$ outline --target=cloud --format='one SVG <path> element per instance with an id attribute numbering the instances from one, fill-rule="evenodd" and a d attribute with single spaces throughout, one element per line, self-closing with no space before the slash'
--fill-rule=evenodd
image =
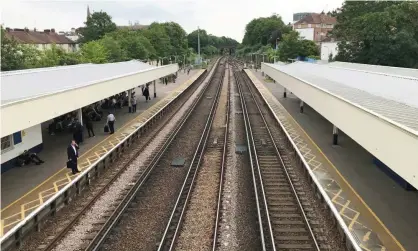
<path id="1" fill-rule="evenodd" d="M 172 21 L 179 23 L 187 32 L 195 31 L 198 25 L 209 33 L 219 36 L 229 36 L 241 42 L 245 29 L 245 25 L 254 18 L 265 16 L 269 16 L 274 13 L 280 14 L 286 23 L 292 21 L 292 15 L 296 12 L 319 12 L 323 10 L 327 11 L 341 6 L 343 0 L 318 0 L 314 1 L 306 0 L 281 1 L 275 0 L 260 0 L 256 1 L 242 0 L 160 0 L 116 1 L 60 1 L 56 0 L 44 1 L 30 1 L 4 0 L 2 4 L 2 23 L 11 28 L 36 27 L 40 29 L 55 28 L 59 30 L 68 30 L 73 27 L 81 27 L 85 21 L 87 5 L 89 5 L 91 10 L 98 11 L 102 10 L 108 13 L 118 25 L 127 25 L 136 21 L 142 24 L 148 24 L 155 21 L 159 22 Z"/>

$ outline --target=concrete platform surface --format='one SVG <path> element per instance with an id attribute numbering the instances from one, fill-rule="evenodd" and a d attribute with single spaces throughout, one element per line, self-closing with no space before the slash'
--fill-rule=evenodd
<path id="1" fill-rule="evenodd" d="M 46 162 L 40 166 L 32 165 L 19 168 L 14 168 L 2 174 L 1 195 L 2 204 L 1 219 L 1 229 L 3 234 L 9 230 L 31 212 L 66 185 L 76 176 L 71 173 L 71 170 L 65 167 L 67 158 L 66 152 L 66 148 L 71 141 L 72 135 L 68 133 L 57 134 L 53 136 L 43 133 L 45 148 L 38 156 Z M 156 80 L 157 98 L 153 98 L 153 85 L 150 86 L 151 101 L 145 102 L 145 97 L 143 97 L 140 90 L 135 91 L 138 99 L 137 106 L 137 113 L 128 113 L 128 106 L 121 109 L 117 109 L 115 115 L 116 119 L 115 128 L 115 132 L 112 136 L 102 130 L 106 121 L 104 117 L 101 122 L 94 123 L 94 129 L 96 137 L 89 138 L 85 130 L 84 135 L 85 140 L 80 146 L 80 156 L 78 162 L 79 170 L 87 169 L 93 163 L 126 137 L 173 98 L 197 79 L 205 70 L 192 70 L 189 75 L 180 71 L 176 83 L 163 84 Z"/>
<path id="2" fill-rule="evenodd" d="M 402 240 L 403 246 L 391 232 L 396 232 L 394 228 L 388 229 L 382 220 L 386 223 L 389 218 L 394 216 L 391 208 L 399 206 L 392 204 L 394 200 L 387 197 L 399 196 L 400 189 L 394 189 L 394 182 L 390 182 L 389 178 L 381 180 L 383 176 L 377 168 L 372 165 L 371 159 L 367 166 L 364 153 L 358 155 L 359 150 L 346 151 L 346 148 L 353 149 L 359 148 L 352 143 L 348 144 L 349 138 L 341 134 L 340 140 L 341 146 L 332 147 L 332 125 L 324 123 L 318 123 L 318 119 L 306 119 L 302 121 L 299 117 L 312 117 L 314 112 L 305 105 L 304 114 L 299 114 L 299 100 L 291 95 L 283 101 L 283 89 L 279 84 L 265 80 L 260 71 L 247 70 L 253 81 L 267 101 L 297 146 L 312 170 L 344 220 L 347 226 L 364 250 L 405 250 L 404 245 L 410 250 L 417 246 L 417 232 L 411 233 L 412 228 L 403 224 L 403 215 L 396 216 L 400 221 L 395 221 L 400 229 L 404 227 L 405 236 L 397 235 Z M 398 198 L 394 199 L 404 207 L 412 203 L 402 199 Z M 381 194 L 395 190 L 398 192 L 388 196 Z M 413 206 L 409 215 L 414 215 L 413 210 L 417 207 Z M 374 206 L 378 205 L 378 208 L 371 208 L 369 204 Z M 383 214 L 377 215 L 374 210 Z M 363 196 L 369 194 L 374 194 L 374 196 Z M 414 194 L 408 198 L 413 200 Z M 305 132 L 305 127 L 310 129 Z M 414 240 L 406 240 L 414 237 Z M 315 117 L 320 116 L 316 113 Z M 407 195 L 406 191 L 403 195 Z"/>

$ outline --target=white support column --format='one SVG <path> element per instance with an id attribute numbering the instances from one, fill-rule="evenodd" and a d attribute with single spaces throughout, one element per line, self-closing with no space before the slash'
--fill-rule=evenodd
<path id="1" fill-rule="evenodd" d="M 283 97 L 286 98 L 287 96 L 287 92 L 286 88 L 284 88 L 284 92 Z"/>
<path id="2" fill-rule="evenodd" d="M 304 103 L 301 99 L 300 104 L 300 113 L 303 113 L 304 109 Z"/>
<path id="3" fill-rule="evenodd" d="M 78 111 L 78 119 L 81 124 L 82 126 L 83 124 L 83 118 L 82 113 L 82 109 L 81 107 Z"/>
<path id="4" fill-rule="evenodd" d="M 333 145 L 338 145 L 338 129 L 334 124 L 333 127 Z"/>
<path id="5" fill-rule="evenodd" d="M 129 106 L 128 110 L 129 108 L 129 113 L 133 112 L 132 111 L 132 104 L 131 99 L 132 93 L 132 89 L 131 89 L 129 90 L 128 91 L 128 108 Z"/>
<path id="6" fill-rule="evenodd" d="M 157 97 L 156 92 L 156 82 L 154 79 L 153 83 L 154 91 L 154 98 L 156 98 Z"/>

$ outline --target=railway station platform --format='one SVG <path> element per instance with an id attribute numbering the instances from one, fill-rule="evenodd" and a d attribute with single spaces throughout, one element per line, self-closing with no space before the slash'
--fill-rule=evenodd
<path id="1" fill-rule="evenodd" d="M 66 133 L 56 134 L 53 136 L 49 135 L 45 127 L 42 132 L 42 136 L 44 141 L 44 150 L 38 155 L 45 163 L 38 165 L 33 165 L 15 168 L 6 172 L 1 175 L 1 200 L 2 204 L 1 219 L 1 236 L 9 230 L 49 198 L 70 182 L 77 176 L 72 174 L 70 170 L 65 167 L 67 158 L 66 149 L 73 135 Z M 96 137 L 89 138 L 85 129 L 84 132 L 84 141 L 80 146 L 80 157 L 78 161 L 79 170 L 84 170 L 107 152 L 112 151 L 115 145 L 124 139 L 141 124 L 154 115 L 162 107 L 177 95 L 181 91 L 191 85 L 205 70 L 191 70 L 189 74 L 179 71 L 176 83 L 171 82 L 166 85 L 157 81 L 156 87 L 157 91 L 157 97 L 153 98 L 153 90 L 151 85 L 150 88 L 151 100 L 145 103 L 145 97 L 141 95 L 140 87 L 136 89 L 137 103 L 137 113 L 128 113 L 128 107 L 117 109 L 115 115 L 116 119 L 115 128 L 115 133 L 111 135 L 104 133 L 103 129 L 106 118 L 98 122 L 94 122 L 94 129 Z"/>
<path id="2" fill-rule="evenodd" d="M 266 79 L 262 75 L 261 71 L 245 70 L 251 79 L 262 94 L 301 152 L 309 166 L 320 182 L 359 244 L 365 250 L 414 250 L 418 244 L 418 228 L 414 222 L 414 216 L 418 210 L 418 193 L 406 191 L 373 165 L 371 154 L 365 150 L 346 135 L 340 132 L 339 145 L 333 146 L 331 134 L 333 125 L 305 104 L 304 112 L 300 114 L 299 99 L 288 93 L 287 98 L 283 98 L 284 88 L 279 84 Z"/>

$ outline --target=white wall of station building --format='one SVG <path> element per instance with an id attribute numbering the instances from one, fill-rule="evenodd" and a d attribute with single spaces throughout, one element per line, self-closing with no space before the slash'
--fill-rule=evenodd
<path id="1" fill-rule="evenodd" d="M 328 60 L 329 58 L 329 56 L 331 53 L 334 58 L 337 55 L 338 51 L 338 46 L 337 42 L 323 42 L 322 41 L 320 50 L 321 54 L 321 60 Z"/>
<path id="2" fill-rule="evenodd" d="M 313 41 L 314 39 L 314 28 L 298 28 L 294 29 L 300 34 L 300 36 L 307 40 L 309 40 Z"/>
<path id="3" fill-rule="evenodd" d="M 7 149 L 2 149 L 1 154 L 1 164 L 2 164 L 17 157 L 26 150 L 29 150 L 39 145 L 43 142 L 42 137 L 41 124 L 39 124 L 20 131 L 21 137 L 21 142 L 14 142 L 14 134 L 4 137 L 5 138 L 7 137 L 10 141 L 10 145 Z M 2 138 L 2 145 L 5 139 Z"/>

